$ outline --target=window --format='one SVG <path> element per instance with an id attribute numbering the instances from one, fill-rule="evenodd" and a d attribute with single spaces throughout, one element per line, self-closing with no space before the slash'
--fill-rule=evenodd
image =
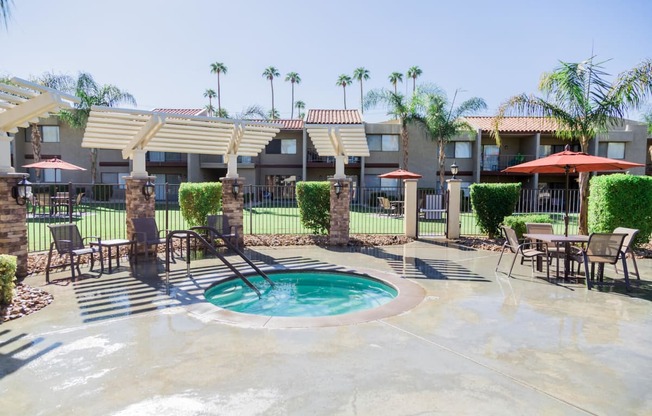
<path id="1" fill-rule="evenodd" d="M 552 146 L 550 145 L 540 145 L 539 148 L 539 157 L 545 157 L 550 155 L 551 153 L 552 155 Z"/>
<path id="2" fill-rule="evenodd" d="M 266 147 L 266 154 L 296 154 L 297 152 L 296 139 L 273 139 Z"/>
<path id="3" fill-rule="evenodd" d="M 238 156 L 237 161 L 239 163 L 245 164 L 249 164 L 253 163 L 253 157 L 251 156 Z"/>
<path id="4" fill-rule="evenodd" d="M 44 169 L 42 170 L 43 174 L 44 182 L 60 182 L 61 180 L 61 170 L 59 169 Z"/>
<path id="5" fill-rule="evenodd" d="M 125 177 L 129 175 L 128 173 L 116 172 L 103 172 L 101 175 L 101 180 L 102 184 L 109 184 L 113 185 L 118 184 L 120 189 L 125 189 Z"/>
<path id="6" fill-rule="evenodd" d="M 399 150 L 399 135 L 368 135 L 367 138 L 369 149 L 371 151 L 382 151 L 386 152 Z"/>
<path id="7" fill-rule="evenodd" d="M 59 133 L 59 126 L 42 126 L 42 142 L 47 143 L 53 143 L 60 142 Z"/>
<path id="8" fill-rule="evenodd" d="M 488 171 L 495 171 L 499 170 L 499 160 L 500 150 L 499 146 L 495 145 L 483 145 L 483 157 L 482 162 L 483 170 Z"/>
<path id="9" fill-rule="evenodd" d="M 625 143 L 621 142 L 608 142 L 606 143 L 599 143 L 599 147 L 598 152 L 599 156 L 607 157 L 614 159 L 625 159 Z"/>
<path id="10" fill-rule="evenodd" d="M 472 157 L 472 142 L 450 142 L 445 144 L 445 154 L 447 158 L 467 159 Z"/>
<path id="11" fill-rule="evenodd" d="M 165 154 L 166 153 L 162 152 L 149 151 L 148 153 L 149 161 L 152 162 L 161 162 L 165 161 Z"/>

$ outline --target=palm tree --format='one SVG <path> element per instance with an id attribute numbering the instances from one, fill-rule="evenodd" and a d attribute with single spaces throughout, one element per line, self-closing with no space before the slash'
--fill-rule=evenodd
<path id="1" fill-rule="evenodd" d="M 336 83 L 337 86 L 341 86 L 343 87 L 344 99 L 344 107 L 345 111 L 347 109 L 346 102 L 346 86 L 351 84 L 353 82 L 352 81 L 351 77 L 345 74 L 341 74 L 338 78 L 338 79 Z"/>
<path id="2" fill-rule="evenodd" d="M 11 0 L 0 0 L 0 17 L 3 21 L 5 25 L 6 28 L 8 19 L 10 16 L 10 7 Z"/>
<path id="3" fill-rule="evenodd" d="M 403 82 L 403 74 L 399 72 L 393 72 L 389 75 L 389 79 L 390 83 L 394 86 L 394 93 L 397 94 L 397 83 L 399 82 Z"/>
<path id="4" fill-rule="evenodd" d="M 218 109 L 216 113 L 215 111 L 215 115 L 216 117 L 225 118 L 229 118 L 229 114 L 226 108 Z"/>
<path id="5" fill-rule="evenodd" d="M 209 105 L 206 107 L 208 111 L 208 115 L 211 116 L 214 114 L 215 110 L 213 106 L 212 105 L 212 98 L 213 98 L 217 97 L 215 91 L 211 89 L 207 89 L 204 94 L 204 97 L 207 97 L 209 100 Z"/>
<path id="6" fill-rule="evenodd" d="M 235 118 L 238 119 L 267 119 L 268 117 L 264 110 L 261 106 L 257 105 L 250 105 L 244 109 L 241 113 L 236 113 Z"/>
<path id="7" fill-rule="evenodd" d="M 270 113 L 273 116 L 277 114 L 275 110 L 274 101 L 274 94 L 273 81 L 274 77 L 276 77 L 280 76 L 278 69 L 273 66 L 269 66 L 271 67 L 266 68 L 263 73 L 262 76 L 270 81 L 271 90 L 272 106 Z"/>
<path id="8" fill-rule="evenodd" d="M 294 72 L 289 72 L 286 76 L 285 81 L 287 81 L 291 82 L 292 90 L 292 101 L 291 114 L 291 118 L 293 118 L 293 113 L 295 104 L 294 99 L 294 86 L 295 84 L 299 84 L 301 83 L 301 79 L 298 73 Z"/>
<path id="9" fill-rule="evenodd" d="M 273 109 L 269 111 L 268 112 L 266 115 L 267 118 L 272 120 L 279 119 L 280 117 L 278 110 L 274 109 Z"/>
<path id="10" fill-rule="evenodd" d="M 223 63 L 219 62 L 214 62 L 210 66 L 211 73 L 217 74 L 217 82 L 218 88 L 217 92 L 218 104 L 218 116 L 222 113 L 221 100 L 221 94 L 220 75 L 221 73 L 226 74 L 228 69 Z"/>
<path id="11" fill-rule="evenodd" d="M 85 129 L 91 110 L 93 105 L 111 107 L 121 104 L 137 105 L 134 97 L 127 92 L 120 90 L 117 86 L 109 84 L 101 85 L 96 82 L 90 74 L 86 73 L 80 73 L 75 83 L 75 95 L 81 99 L 80 103 L 75 105 L 75 109 L 71 111 L 62 111 L 59 116 L 73 128 Z M 97 167 L 98 149 L 94 148 L 90 149 L 91 163 L 91 179 L 94 184 L 97 179 Z"/>
<path id="12" fill-rule="evenodd" d="M 597 134 L 605 132 L 611 127 L 622 124 L 623 118 L 629 108 L 638 109 L 652 93 L 652 60 L 648 59 L 629 71 L 620 74 L 612 84 L 605 80 L 606 73 L 602 70 L 602 63 L 594 63 L 594 56 L 585 61 L 577 63 L 560 62 L 560 66 L 556 68 L 550 73 L 544 73 L 540 79 L 539 88 L 546 98 L 523 94 L 511 97 L 499 107 L 494 123 L 492 134 L 500 145 L 499 125 L 503 117 L 511 115 L 543 117 L 552 118 L 558 125 L 556 136 L 564 140 L 580 143 L 582 152 L 588 152 L 589 143 Z M 580 194 L 579 233 L 588 234 L 588 220 L 589 172 L 579 172 Z"/>
<path id="13" fill-rule="evenodd" d="M 297 108 L 298 112 L 298 118 L 303 119 L 305 115 L 306 114 L 301 111 L 304 110 L 306 106 L 304 101 L 298 100 L 295 103 L 295 107 Z"/>
<path id="14" fill-rule="evenodd" d="M 456 90 L 452 101 L 449 101 L 445 93 L 427 93 L 417 99 L 422 100 L 425 111 L 424 122 L 430 137 L 438 143 L 438 157 L 439 167 L 440 189 L 444 189 L 445 175 L 445 147 L 451 138 L 465 132 L 474 134 L 475 130 L 463 117 L 477 112 L 486 109 L 486 103 L 480 98 L 474 97 L 461 103 L 458 107 L 455 107 L 455 103 L 459 90 Z"/>
<path id="15" fill-rule="evenodd" d="M 402 168 L 408 170 L 409 137 L 407 126 L 410 122 L 423 120 L 422 108 L 419 101 L 413 96 L 409 102 L 402 94 L 393 92 L 385 89 L 370 90 L 366 95 L 364 108 L 372 108 L 382 104 L 387 108 L 388 114 L 396 119 L 400 120 L 401 128 L 400 134 L 401 138 L 401 145 L 403 153 Z"/>
<path id="16" fill-rule="evenodd" d="M 356 80 L 360 82 L 360 105 L 362 114 L 364 114 L 364 110 L 363 99 L 364 95 L 363 90 L 363 80 L 369 80 L 370 77 L 369 72 L 370 71 L 363 67 L 359 67 L 354 70 L 353 77 Z"/>
<path id="17" fill-rule="evenodd" d="M 408 69 L 408 70 L 406 74 L 407 77 L 413 79 L 413 94 L 415 93 L 416 87 L 416 78 L 422 75 L 422 70 L 417 66 L 413 66 Z"/>

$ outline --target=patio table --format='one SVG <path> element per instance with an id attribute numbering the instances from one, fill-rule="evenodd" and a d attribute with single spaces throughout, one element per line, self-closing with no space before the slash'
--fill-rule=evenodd
<path id="1" fill-rule="evenodd" d="M 589 236 L 585 235 L 571 235 L 567 236 L 554 234 L 535 234 L 525 233 L 523 236 L 532 240 L 535 240 L 541 243 L 554 244 L 557 249 L 563 244 L 565 249 L 564 264 L 564 280 L 568 280 L 570 272 L 571 244 L 575 243 L 579 243 L 583 244 L 588 242 Z M 541 258 L 537 257 L 537 271 L 542 271 L 542 265 Z M 557 256 L 557 262 L 556 275 L 559 279 L 559 256 Z"/>
<path id="2" fill-rule="evenodd" d="M 136 242 L 135 240 L 119 239 L 112 239 L 110 240 L 102 240 L 99 242 L 89 242 L 90 246 L 98 246 L 101 248 L 106 247 L 108 252 L 108 273 L 111 274 L 112 272 L 112 248 L 116 246 L 116 268 L 120 268 L 120 246 L 130 245 L 130 250 L 129 255 L 135 254 L 135 246 Z"/>

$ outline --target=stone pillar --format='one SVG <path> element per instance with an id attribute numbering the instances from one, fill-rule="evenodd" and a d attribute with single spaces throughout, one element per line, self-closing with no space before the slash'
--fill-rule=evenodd
<path id="1" fill-rule="evenodd" d="M 222 183 L 222 208 L 223 214 L 229 226 L 234 228 L 238 237 L 236 243 L 239 248 L 243 248 L 244 244 L 243 233 L 244 233 L 243 224 L 243 218 L 244 200 L 243 196 L 244 188 L 244 179 L 240 178 L 230 178 L 224 177 L 220 179 Z M 236 182 L 239 186 L 239 191 L 237 195 L 233 195 L 233 186 Z"/>
<path id="2" fill-rule="evenodd" d="M 26 277 L 28 272 L 27 222 L 26 224 L 27 210 L 27 205 L 18 205 L 12 195 L 12 187 L 16 185 L 19 180 L 26 176 L 25 174 L 5 173 L 0 173 L 0 254 L 5 254 L 17 256 L 17 264 L 16 277 L 20 279 Z"/>
<path id="3" fill-rule="evenodd" d="M 146 200 L 142 192 L 142 188 L 150 178 L 153 183 L 155 178 L 153 175 L 152 177 L 141 178 L 125 177 L 126 193 L 126 226 L 127 234 L 125 238 L 130 239 L 133 235 L 134 230 L 131 220 L 133 218 L 151 218 L 155 217 L 155 195 L 152 195 L 150 199 Z M 157 225 L 161 228 L 161 224 Z"/>
<path id="4" fill-rule="evenodd" d="M 450 179 L 446 181 L 448 185 L 448 202 L 446 219 L 447 217 L 447 233 L 446 237 L 449 239 L 458 239 L 460 236 L 460 214 L 461 192 L 461 179 Z"/>
<path id="5" fill-rule="evenodd" d="M 330 179 L 330 218 L 329 245 L 346 245 L 349 241 L 350 206 L 351 186 L 351 179 Z M 339 197 L 336 193 L 334 185 L 339 182 L 341 185 L 341 189 Z"/>
<path id="6" fill-rule="evenodd" d="M 417 206 L 417 179 L 406 179 L 404 182 L 404 233 L 407 237 L 416 238 L 417 234 L 417 223 L 418 219 Z"/>

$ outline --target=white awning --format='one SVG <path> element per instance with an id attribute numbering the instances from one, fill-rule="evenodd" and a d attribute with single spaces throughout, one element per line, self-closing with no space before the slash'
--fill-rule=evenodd
<path id="1" fill-rule="evenodd" d="M 306 129 L 319 156 L 370 156 L 365 132 L 364 125 L 333 125 L 315 124 L 313 125 L 306 125 Z"/>
<path id="2" fill-rule="evenodd" d="M 121 109 L 109 107 L 92 106 L 81 147 L 122 150 L 123 158 L 131 158 L 136 150 L 206 154 L 257 156 L 281 129 L 281 125 L 273 123 L 236 120 L 199 116 L 191 116 L 140 110 Z"/>

